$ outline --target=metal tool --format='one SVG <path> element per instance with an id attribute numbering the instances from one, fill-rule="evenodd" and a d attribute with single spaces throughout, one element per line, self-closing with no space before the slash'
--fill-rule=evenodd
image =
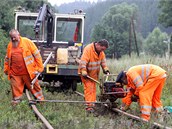
<path id="1" fill-rule="evenodd" d="M 93 78 L 87 75 L 86 77 L 100 85 L 101 85 L 101 83 Z"/>
<path id="2" fill-rule="evenodd" d="M 85 104 L 89 102 L 83 101 L 79 101 L 65 100 L 30 100 L 30 103 L 37 102 L 46 102 L 59 103 L 81 103 Z M 107 104 L 111 102 L 101 102 L 97 101 L 95 102 L 90 102 L 88 103 L 97 104 Z"/>
<path id="3" fill-rule="evenodd" d="M 34 79 L 32 80 L 31 85 L 31 89 L 33 89 L 33 87 L 36 81 L 41 73 L 38 73 Z M 48 56 L 46 60 L 43 65 L 45 68 L 52 55 L 52 51 Z"/>

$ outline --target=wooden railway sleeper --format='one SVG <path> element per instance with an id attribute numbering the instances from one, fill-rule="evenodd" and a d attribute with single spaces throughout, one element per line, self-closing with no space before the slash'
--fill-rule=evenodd
<path id="1" fill-rule="evenodd" d="M 38 110 L 35 104 L 31 103 L 33 104 L 30 105 L 34 112 L 35 116 L 38 116 L 36 118 L 42 121 L 44 125 L 45 125 L 47 129 L 54 129 L 51 125 L 46 119 Z M 29 94 L 28 90 L 26 90 L 26 95 L 29 101 L 31 101 L 32 100 Z"/>

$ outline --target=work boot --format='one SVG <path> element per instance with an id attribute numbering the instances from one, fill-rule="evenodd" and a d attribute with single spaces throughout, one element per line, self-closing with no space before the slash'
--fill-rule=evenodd
<path id="1" fill-rule="evenodd" d="M 11 103 L 12 106 L 16 106 L 22 101 L 18 99 L 19 100 L 12 100 Z"/>
<path id="2" fill-rule="evenodd" d="M 95 112 L 97 111 L 92 108 L 87 108 L 86 110 L 87 116 L 92 115 L 95 117 L 98 117 L 99 116 L 98 112 Z"/>
<path id="3" fill-rule="evenodd" d="M 87 106 L 86 111 L 86 115 L 88 116 L 94 112 L 94 109 L 92 108 L 88 108 Z"/>
<path id="4" fill-rule="evenodd" d="M 90 108 L 86 110 L 88 114 L 89 113 L 93 113 L 94 111 L 94 109 L 92 108 Z"/>

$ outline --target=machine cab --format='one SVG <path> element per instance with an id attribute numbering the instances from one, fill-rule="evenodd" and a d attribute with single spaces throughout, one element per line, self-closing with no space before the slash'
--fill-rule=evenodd
<path id="1" fill-rule="evenodd" d="M 35 23 L 37 19 L 39 13 L 17 12 L 15 14 L 15 29 L 18 29 L 22 37 L 27 37 L 33 41 L 35 42 L 46 43 L 47 41 L 47 33 L 52 33 L 52 43 L 67 43 L 70 41 L 72 41 L 78 43 L 83 43 L 84 27 L 84 21 L 85 15 L 81 13 L 79 14 L 59 14 L 57 13 L 53 15 L 53 21 L 52 25 L 47 24 L 48 20 L 47 22 L 48 19 L 39 24 L 39 35 L 36 35 L 34 29 Z"/>

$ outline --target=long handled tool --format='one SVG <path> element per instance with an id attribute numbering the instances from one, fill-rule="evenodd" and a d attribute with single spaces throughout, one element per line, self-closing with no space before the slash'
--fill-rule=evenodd
<path id="1" fill-rule="evenodd" d="M 100 82 L 91 77 L 87 75 L 87 79 L 88 78 L 93 81 L 97 83 L 97 85 L 98 83 L 101 89 L 103 88 Z M 120 83 L 116 83 L 116 85 L 121 86 L 121 84 Z M 108 80 L 108 76 L 107 74 L 106 81 Z"/>
<path id="2" fill-rule="evenodd" d="M 31 89 L 33 89 L 33 87 L 36 81 L 41 73 L 38 73 L 34 79 L 32 80 L 31 85 Z M 46 60 L 43 65 L 45 68 L 52 55 L 52 51 L 48 56 Z"/>
<path id="3" fill-rule="evenodd" d="M 87 79 L 88 78 L 93 81 L 100 85 L 101 85 L 101 83 L 93 78 L 87 75 Z"/>

